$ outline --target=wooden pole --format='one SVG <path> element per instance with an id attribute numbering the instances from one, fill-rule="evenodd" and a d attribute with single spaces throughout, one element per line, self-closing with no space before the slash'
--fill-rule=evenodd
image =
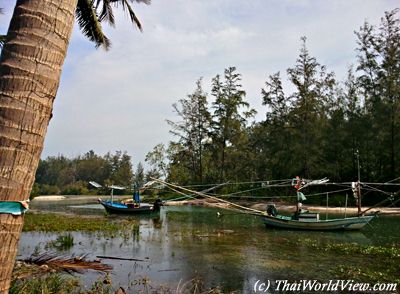
<path id="1" fill-rule="evenodd" d="M 358 173 L 357 190 L 357 200 L 358 212 L 358 216 L 361 216 L 361 188 L 360 171 L 360 164 L 359 155 L 359 151 L 358 149 L 356 153 L 357 157 L 357 163 Z"/>
<path id="2" fill-rule="evenodd" d="M 358 212 L 358 216 L 361 216 L 362 215 L 361 200 L 361 185 L 359 180 L 357 183 L 357 198 Z"/>

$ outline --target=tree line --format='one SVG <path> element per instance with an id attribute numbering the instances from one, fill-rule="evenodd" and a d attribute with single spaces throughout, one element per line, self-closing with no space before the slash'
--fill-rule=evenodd
<path id="1" fill-rule="evenodd" d="M 109 194 L 110 192 L 107 188 L 101 189 L 92 189 L 88 181 L 94 181 L 106 187 L 112 185 L 119 185 L 127 188 L 124 193 L 130 192 L 135 186 L 142 186 L 147 176 L 141 163 L 137 165 L 136 171 L 133 170 L 132 162 L 132 158 L 127 152 L 117 151 L 114 154 L 109 152 L 103 156 L 98 155 L 92 150 L 74 158 L 68 158 L 62 155 L 46 157 L 46 159 L 40 160 L 36 175 L 35 183 L 32 192 L 32 196 L 43 195 L 55 195 L 59 194 L 68 195 L 95 194 Z"/>
<path id="2" fill-rule="evenodd" d="M 226 68 L 222 75 L 216 75 L 210 83 L 211 94 L 205 92 L 201 77 L 197 82 L 193 92 L 172 105 L 178 119 L 168 121 L 175 139 L 166 145 L 160 143 L 148 155 L 149 162 L 158 174 L 167 176 L 167 180 L 185 185 L 228 182 L 259 181 L 270 179 L 286 179 L 298 175 L 305 178 L 316 178 L 327 177 L 333 181 L 353 181 L 357 179 L 357 153 L 360 161 L 362 181 L 383 181 L 395 179 L 399 173 L 400 145 L 399 139 L 400 67 L 400 30 L 399 9 L 384 13 L 379 26 L 365 22 L 355 33 L 357 44 L 355 65 L 349 67 L 344 81 L 338 81 L 334 73 L 309 53 L 305 36 L 301 38 L 300 52 L 294 65 L 285 71 L 270 74 L 260 92 L 265 112 L 265 120 L 254 122 L 255 111 L 246 100 L 246 93 L 241 84 L 242 76 L 235 67 Z M 290 84 L 291 92 L 284 88 L 283 80 L 286 76 Z"/>

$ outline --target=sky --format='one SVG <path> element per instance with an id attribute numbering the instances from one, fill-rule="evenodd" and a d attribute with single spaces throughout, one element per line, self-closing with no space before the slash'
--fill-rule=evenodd
<path id="1" fill-rule="evenodd" d="M 116 28 L 103 27 L 113 43 L 110 51 L 98 49 L 83 36 L 75 25 L 63 71 L 60 85 L 54 105 L 53 116 L 49 126 L 42 157 L 62 155 L 73 157 L 92 150 L 101 155 L 118 150 L 127 151 L 133 158 L 133 164 L 144 161 L 146 153 L 159 143 L 167 144 L 172 139 L 166 119 L 179 121 L 171 105 L 194 91 L 196 81 L 202 76 L 204 89 L 210 94 L 211 79 L 218 74 L 223 74 L 225 68 L 235 66 L 242 75 L 243 89 L 247 92 L 246 99 L 258 112 L 255 121 L 264 120 L 266 109 L 261 100 L 261 90 L 268 76 L 280 71 L 287 89 L 291 90 L 286 75 L 286 69 L 293 66 L 299 53 L 301 36 L 306 36 L 308 51 L 330 71 L 334 71 L 339 81 L 344 79 L 349 66 L 356 61 L 356 39 L 354 34 L 365 21 L 378 25 L 385 12 L 400 6 L 398 0 L 252 0 L 248 1 L 230 0 L 152 0 L 151 5 L 133 3 L 133 7 L 143 26 L 143 33 L 131 25 L 123 12 L 116 13 Z M 4 7 L 4 15 L 0 15 L 0 33 L 6 33 L 15 1 L 0 0 L 0 7 Z"/>

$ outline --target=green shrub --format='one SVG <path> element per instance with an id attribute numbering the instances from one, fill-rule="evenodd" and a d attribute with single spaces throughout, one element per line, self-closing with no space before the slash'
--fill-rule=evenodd
<path id="1" fill-rule="evenodd" d="M 77 182 L 69 184 L 62 188 L 61 193 L 64 195 L 85 195 L 89 194 L 89 191 L 87 187 L 87 183 L 83 181 L 77 181 Z"/>

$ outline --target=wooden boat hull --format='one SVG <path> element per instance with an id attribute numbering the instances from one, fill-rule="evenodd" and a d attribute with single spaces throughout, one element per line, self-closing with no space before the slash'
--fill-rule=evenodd
<path id="1" fill-rule="evenodd" d="M 128 205 L 121 203 L 116 202 L 106 201 L 99 199 L 99 203 L 105 208 L 108 213 L 115 214 L 147 214 L 159 212 L 159 210 L 155 210 L 153 209 L 153 205 L 145 204 L 144 204 L 139 207 L 128 207 Z"/>
<path id="2" fill-rule="evenodd" d="M 273 216 L 264 216 L 264 222 L 267 226 L 285 229 L 306 230 L 317 230 L 321 231 L 340 230 L 357 230 L 361 229 L 377 215 L 372 215 L 356 217 L 352 217 L 340 219 L 323 220 L 307 221 L 302 221 L 291 219 L 290 217 L 280 216 L 279 215 L 275 217 Z"/>

